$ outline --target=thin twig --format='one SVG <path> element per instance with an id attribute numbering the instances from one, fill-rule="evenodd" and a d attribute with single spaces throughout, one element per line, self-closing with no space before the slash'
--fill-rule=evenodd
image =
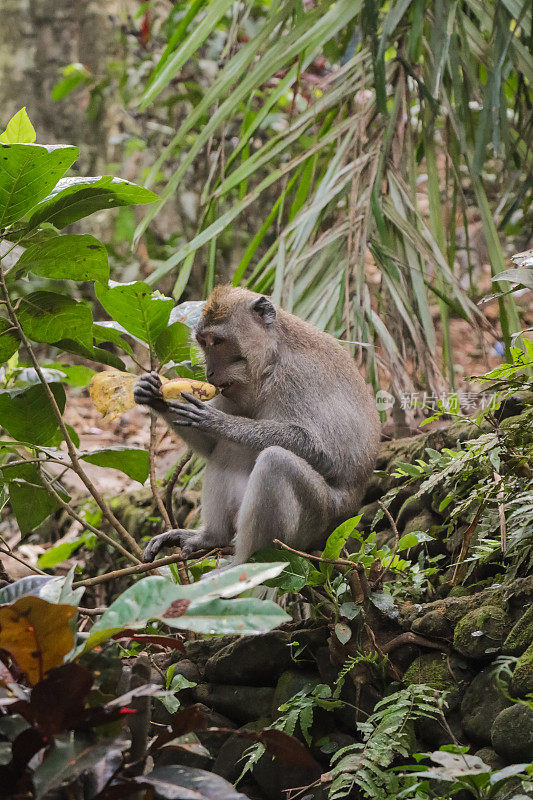
<path id="1" fill-rule="evenodd" d="M 171 522 L 171 527 L 176 528 L 178 527 L 173 511 L 173 505 L 172 500 L 174 487 L 182 475 L 182 473 L 190 461 L 193 451 L 187 450 L 183 457 L 178 461 L 166 486 L 165 493 L 165 504 L 168 515 Z"/>
<path id="2" fill-rule="evenodd" d="M 356 563 L 346 559 L 330 559 L 319 556 L 315 556 L 305 552 L 292 548 L 280 540 L 274 538 L 274 543 L 287 550 L 303 557 L 324 563 L 347 566 L 353 569 L 357 567 Z"/>
<path id="3" fill-rule="evenodd" d="M 398 529 L 394 519 L 391 514 L 388 508 L 379 499 L 378 504 L 386 515 L 391 525 L 395 538 L 395 542 L 392 554 L 388 564 L 386 568 L 383 569 L 385 574 L 390 568 L 395 557 L 397 553 L 400 537 Z"/>
<path id="4" fill-rule="evenodd" d="M 49 492 L 64 509 L 70 517 L 78 522 L 85 528 L 92 532 L 99 538 L 120 552 L 130 561 L 135 564 L 142 564 L 141 560 L 131 553 L 118 542 L 83 519 L 68 502 L 63 499 L 50 482 L 41 469 L 41 478 L 46 487 Z"/>
<path id="5" fill-rule="evenodd" d="M 158 569 L 159 567 L 179 562 L 183 560 L 182 554 L 175 554 L 173 555 L 161 558 L 149 563 L 142 564 L 117 570 L 73 583 L 73 588 L 77 588 L 81 586 L 91 586 L 129 575 L 140 574 Z"/>
<path id="6" fill-rule="evenodd" d="M 8 557 L 12 558 L 18 562 L 32 571 L 38 574 L 47 576 L 49 574 L 38 568 L 35 567 L 19 557 L 15 555 L 11 551 L 0 548 L 0 554 L 4 555 Z"/>
<path id="7" fill-rule="evenodd" d="M 73 469 L 93 497 L 105 516 L 124 542 L 137 557 L 142 558 L 142 550 L 136 541 L 115 516 L 96 487 L 89 478 L 81 466 L 73 443 L 54 395 L 42 371 L 34 351 L 19 321 L 11 301 L 7 288 L 3 269 L 0 269 L 0 286 L 10 320 L 16 328 L 20 339 L 27 351 L 33 366 L 40 380 L 53 412 L 66 445 Z"/>
<path id="8" fill-rule="evenodd" d="M 155 458 L 157 427 L 157 420 L 153 412 L 150 416 L 150 432 L 149 455 L 149 474 L 151 490 L 163 521 L 165 530 L 170 530 L 173 526 L 157 485 L 155 465 Z"/>

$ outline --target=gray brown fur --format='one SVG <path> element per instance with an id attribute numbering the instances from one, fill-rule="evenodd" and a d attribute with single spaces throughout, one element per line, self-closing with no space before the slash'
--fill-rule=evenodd
<path id="1" fill-rule="evenodd" d="M 275 537 L 298 549 L 320 548 L 336 525 L 357 513 L 367 482 L 373 470 L 379 442 L 380 426 L 374 399 L 346 349 L 332 337 L 270 303 L 267 299 L 242 288 L 218 287 L 208 301 L 195 333 L 205 352 L 207 378 L 218 386 L 227 385 L 223 393 L 206 404 L 191 398 L 191 403 L 163 402 L 158 377 L 154 372 L 139 379 L 135 391 L 136 401 L 152 406 L 191 448 L 208 458 L 202 489 L 202 525 L 198 531 L 172 531 L 153 538 L 144 557 L 151 561 L 162 547 L 179 543 L 187 554 L 200 549 L 236 544 L 234 563 L 244 563 L 256 550 L 271 545 Z"/>

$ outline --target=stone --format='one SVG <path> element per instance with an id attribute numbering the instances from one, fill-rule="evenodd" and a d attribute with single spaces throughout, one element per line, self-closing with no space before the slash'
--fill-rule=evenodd
<path id="1" fill-rule="evenodd" d="M 219 751 L 212 767 L 212 771 L 234 784 L 237 779 L 238 779 L 245 765 L 245 760 L 241 760 L 245 752 L 254 742 L 236 732 L 226 739 Z M 269 719 L 265 717 L 245 725 L 238 729 L 240 731 L 259 731 L 269 724 Z"/>
<path id="2" fill-rule="evenodd" d="M 481 744 L 491 744 L 491 726 L 498 715 L 509 705 L 509 701 L 499 692 L 491 674 L 492 667 L 487 667 L 474 678 L 466 691 L 461 704 L 461 721 L 463 729 L 470 739 Z"/>
<path id="3" fill-rule="evenodd" d="M 403 531 L 405 526 L 408 521 L 422 514 L 426 511 L 426 497 L 420 497 L 415 494 L 408 497 L 403 503 L 398 513 L 396 520 L 396 524 L 399 531 Z"/>
<path id="4" fill-rule="evenodd" d="M 254 637 L 246 637 L 237 640 L 220 649 L 211 655 L 205 665 L 205 672 L 207 680 L 212 683 L 254 685 L 275 685 L 278 676 L 291 665 L 290 635 L 287 631 L 275 630 L 266 634 Z"/>
<path id="5" fill-rule="evenodd" d="M 533 644 L 531 644 L 525 652 L 521 655 L 516 664 L 511 684 L 512 693 L 520 697 L 524 697 L 528 694 L 533 693 Z"/>
<path id="6" fill-rule="evenodd" d="M 484 747 L 476 751 L 474 755 L 478 757 L 494 771 L 498 771 L 506 766 L 506 762 L 490 747 Z"/>
<path id="7" fill-rule="evenodd" d="M 533 604 L 530 604 L 525 612 L 512 627 L 504 643 L 504 650 L 506 654 L 513 655 L 521 655 L 533 642 Z"/>
<path id="8" fill-rule="evenodd" d="M 431 639 L 442 639 L 447 641 L 451 640 L 453 631 L 444 614 L 438 611 L 430 611 L 423 616 L 415 620 L 411 626 L 411 630 L 416 633 Z"/>
<path id="9" fill-rule="evenodd" d="M 305 672 L 294 670 L 286 670 L 280 677 L 275 689 L 273 700 L 272 712 L 274 716 L 278 715 L 280 706 L 289 700 L 300 691 L 307 689 L 312 689 L 320 683 L 320 679 L 316 673 Z"/>
<path id="10" fill-rule="evenodd" d="M 287 790 L 311 785 L 320 777 L 321 769 L 317 762 L 316 768 L 308 768 L 285 763 L 279 758 L 273 758 L 269 753 L 265 753 L 261 759 L 255 764 L 253 771 L 253 777 L 269 800 L 279 800 L 293 794 Z M 326 800 L 327 796 L 323 787 L 320 785 L 307 789 L 304 796 L 310 800 Z"/>
<path id="11" fill-rule="evenodd" d="M 303 627 L 299 627 L 293 623 L 264 634 L 230 639 L 225 641 L 219 639 L 219 646 L 208 651 L 192 650 L 195 656 L 189 655 L 193 659 L 205 657 L 205 674 L 208 682 L 213 683 L 253 686 L 274 686 L 283 671 L 296 665 L 293 655 L 293 646 L 298 648 L 298 664 L 305 666 L 313 662 L 312 656 L 315 650 L 326 642 L 328 634 L 327 628 L 321 624 L 310 623 Z M 191 648 L 187 648 L 188 655 Z"/>
<path id="12" fill-rule="evenodd" d="M 516 703 L 510 707 L 503 710 L 495 719 L 491 731 L 491 737 L 492 745 L 497 754 L 512 763 L 529 762 L 533 760 L 533 709 L 522 703 Z"/>
<path id="13" fill-rule="evenodd" d="M 274 688 L 266 687 L 221 685 L 205 683 L 197 686 L 191 690 L 195 700 L 204 704 L 227 716 L 231 719 L 241 723 L 256 720 L 261 717 L 270 717 L 274 694 Z"/>
<path id="14" fill-rule="evenodd" d="M 423 654 L 415 659 L 404 674 L 403 681 L 407 686 L 417 684 L 424 684 L 440 691 L 455 691 L 470 679 L 471 673 L 459 663 L 458 659 L 449 660 L 446 654 L 437 652 Z"/>
<path id="15" fill-rule="evenodd" d="M 501 651 L 502 646 L 509 629 L 509 621 L 506 613 L 501 607 L 493 605 L 485 605 L 471 611 L 464 616 L 455 627 L 453 647 L 464 656 L 474 659 L 485 659 L 489 657 L 493 658 L 494 653 Z"/>

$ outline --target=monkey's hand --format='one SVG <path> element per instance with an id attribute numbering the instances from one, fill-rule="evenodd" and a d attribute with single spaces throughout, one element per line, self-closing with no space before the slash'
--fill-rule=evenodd
<path id="1" fill-rule="evenodd" d="M 135 384 L 133 392 L 135 402 L 142 405 L 146 405 L 155 410 L 161 412 L 167 410 L 167 404 L 163 397 L 161 388 L 162 384 L 161 380 L 157 372 L 153 371 L 145 374 L 140 377 Z"/>
<path id="2" fill-rule="evenodd" d="M 203 402 L 190 393 L 183 393 L 182 396 L 189 402 L 183 403 L 175 401 L 170 401 L 166 404 L 171 415 L 172 423 L 178 426 L 186 426 L 209 432 L 216 432 L 221 426 L 224 420 L 228 415 L 224 412 L 215 408 L 210 404 Z"/>

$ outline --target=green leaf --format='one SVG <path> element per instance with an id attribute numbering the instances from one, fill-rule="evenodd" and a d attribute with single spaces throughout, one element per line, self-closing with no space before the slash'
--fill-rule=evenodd
<path id="1" fill-rule="evenodd" d="M 144 484 L 149 474 L 149 454 L 147 450 L 140 448 L 135 448 L 124 446 L 113 446 L 113 447 L 98 449 L 82 456 L 81 459 L 87 462 L 101 467 L 117 469 L 127 475 L 134 480 Z"/>
<path id="2" fill-rule="evenodd" d="M 4 363 L 19 349 L 20 342 L 15 332 L 13 326 L 6 318 L 0 318 L 0 363 Z"/>
<path id="3" fill-rule="evenodd" d="M 24 107 L 23 107 L 10 120 L 5 131 L 0 136 L 0 143 L 6 144 L 23 143 L 33 143 L 36 139 L 36 133 Z"/>
<path id="4" fill-rule="evenodd" d="M 108 313 L 115 320 L 129 333 L 147 343 L 154 348 L 157 338 L 167 325 L 171 310 L 174 304 L 172 300 L 154 291 L 144 282 L 118 283 L 110 280 L 109 287 L 99 284 L 95 286 L 97 298 Z"/>
<path id="5" fill-rule="evenodd" d="M 103 209 L 136 204 L 144 204 L 153 202 L 158 198 L 154 192 L 125 180 L 109 176 L 98 176 L 96 177 L 87 177 L 65 178 L 59 181 L 51 193 L 35 209 L 28 222 L 30 229 L 45 222 L 52 223 L 58 230 Z"/>
<path id="6" fill-rule="evenodd" d="M 328 538 L 322 556 L 329 559 L 335 559 L 339 558 L 341 551 L 349 537 L 354 533 L 361 518 L 361 514 L 359 516 L 349 519 L 336 528 Z"/>
<path id="7" fill-rule="evenodd" d="M 284 560 L 288 562 L 282 572 L 276 577 L 265 582 L 265 585 L 278 588 L 285 592 L 289 592 L 298 593 L 305 585 L 318 585 L 324 582 L 324 577 L 319 571 L 314 568 L 309 560 L 303 557 L 289 551 L 284 551 L 282 555 Z M 259 563 L 266 562 L 271 562 L 280 557 L 280 551 L 273 548 L 263 548 L 254 555 L 254 561 Z"/>
<path id="8" fill-rule="evenodd" d="M 70 63 L 61 69 L 63 77 L 53 88 L 52 93 L 52 101 L 57 102 L 65 98 L 67 95 L 81 84 L 85 85 L 91 82 L 91 73 L 82 63 Z"/>
<path id="9" fill-rule="evenodd" d="M 78 156 L 78 148 L 64 145 L 47 146 L 24 144 L 0 144 L 0 229 L 5 227 L 20 219 L 41 200 L 45 198 Z"/>
<path id="10" fill-rule="evenodd" d="M 67 338 L 72 339 L 87 348 L 92 348 L 93 341 L 92 330 L 92 313 L 88 304 L 84 302 L 78 302 L 68 296 L 54 292 L 37 291 L 21 299 L 18 312 L 19 321 L 24 331 L 29 338 L 38 342 L 54 343 Z"/>
<path id="11" fill-rule="evenodd" d="M 106 247 L 91 235 L 64 235 L 55 237 L 41 243 L 30 245 L 24 252 L 10 274 L 20 277 L 21 273 L 29 271 L 36 275 L 51 279 L 83 281 L 98 281 L 104 283 L 109 280 L 109 267 Z"/>
<path id="12" fill-rule="evenodd" d="M 187 613 L 195 601 L 203 602 L 216 596 L 226 598 L 241 593 L 279 574 L 286 567 L 284 563 L 255 564 L 240 565 L 221 572 L 215 571 L 196 583 L 188 585 L 178 585 L 161 576 L 152 576 L 142 579 L 131 586 L 116 599 L 92 628 L 88 639 L 83 648 L 86 652 L 124 628 L 140 628 L 145 626 L 150 619 L 164 618 L 165 624 L 172 624 L 169 617 L 163 617 L 174 601 L 187 600 L 191 602 Z M 206 627 L 207 615 L 215 613 L 213 609 L 200 609 L 199 617 L 203 617 L 203 621 L 199 619 L 190 624 Z M 284 617 L 272 625 L 272 627 L 287 619 L 283 612 Z M 268 616 L 271 623 L 275 618 L 269 612 Z M 224 626 L 223 620 L 218 620 L 217 625 Z M 254 608 L 248 611 L 253 615 L 257 612 Z M 246 625 L 254 625 L 253 620 L 249 620 Z M 245 632 L 240 627 L 233 632 Z M 230 625 L 238 625 L 234 618 Z M 189 628 L 194 631 L 200 628 Z"/>
<path id="13" fill-rule="evenodd" d="M 291 617 L 277 604 L 269 600 L 260 600 L 256 598 L 236 598 L 229 600 L 217 598 L 192 602 L 182 616 L 173 616 L 171 610 L 168 616 L 166 611 L 157 617 L 167 625 L 178 628 L 206 634 L 240 634 L 247 635 L 264 633 L 285 622 L 290 621 Z"/>
<path id="14" fill-rule="evenodd" d="M 130 355 L 133 356 L 133 352 L 131 346 L 123 337 L 120 330 L 118 330 L 114 327 L 116 323 L 112 321 L 100 321 L 102 322 L 93 324 L 93 335 L 94 339 L 97 344 L 105 343 L 113 343 Z"/>
<path id="15" fill-rule="evenodd" d="M 95 347 L 86 347 L 79 342 L 69 339 L 62 339 L 52 344 L 60 350 L 78 355 L 98 363 L 107 365 L 126 372 L 126 365 L 120 358 L 113 353 L 103 348 Z M 93 326 L 93 329 L 98 326 Z"/>
<path id="16" fill-rule="evenodd" d="M 369 598 L 373 605 L 381 611 L 389 615 L 392 613 L 396 612 L 396 609 L 393 597 L 388 592 L 382 591 L 377 591 L 371 593 Z"/>
<path id="17" fill-rule="evenodd" d="M 401 537 L 398 543 L 397 550 L 400 552 L 404 550 L 410 549 L 418 544 L 418 539 L 417 535 L 413 533 L 409 533 Z"/>
<path id="18" fill-rule="evenodd" d="M 336 637 L 342 644 L 346 644 L 350 640 L 352 636 L 352 632 L 350 626 L 342 622 L 340 622 L 335 624 L 334 628 Z"/>
<path id="19" fill-rule="evenodd" d="M 16 440 L 45 446 L 50 444 L 57 432 L 58 428 L 57 421 L 42 384 L 36 384 L 19 391 L 0 391 L 0 424 Z M 65 406 L 65 393 L 61 384 L 52 382 L 49 386 L 62 413 Z"/>
<path id="20" fill-rule="evenodd" d="M 158 336 L 155 342 L 155 350 L 161 365 L 163 365 L 170 361 L 178 362 L 188 360 L 190 347 L 190 329 L 184 324 L 180 322 L 175 322 L 163 330 Z"/>
<path id="21" fill-rule="evenodd" d="M 50 515 L 61 508 L 61 504 L 46 490 L 38 469 L 34 464 L 29 463 L 2 467 L 2 476 L 8 485 L 10 504 L 22 534 L 26 535 L 37 527 Z M 69 496 L 60 491 L 63 500 L 68 500 Z"/>
<path id="22" fill-rule="evenodd" d="M 59 373 L 58 379 L 62 382 L 75 387 L 86 387 L 90 383 L 91 379 L 96 372 L 90 368 L 82 365 L 75 365 L 65 364 L 57 362 L 43 364 L 42 368 L 46 370 L 53 370 Z"/>
<path id="23" fill-rule="evenodd" d="M 73 540 L 67 542 L 63 542 L 50 548 L 38 558 L 38 566 L 42 569 L 52 569 L 70 558 L 80 547 L 86 544 L 92 547 L 96 543 L 97 539 L 96 535 L 89 532 L 84 532 L 81 536 Z"/>

